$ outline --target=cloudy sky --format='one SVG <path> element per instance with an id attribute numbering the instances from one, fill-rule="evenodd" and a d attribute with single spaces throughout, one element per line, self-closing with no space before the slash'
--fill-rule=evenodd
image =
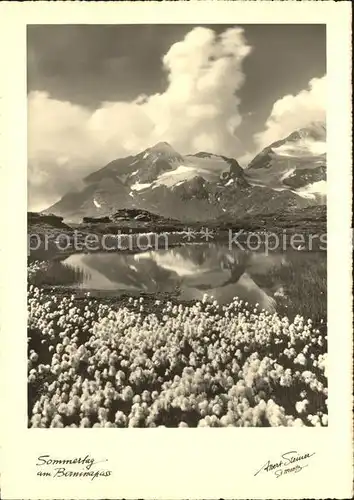
<path id="1" fill-rule="evenodd" d="M 222 25 L 202 26 L 180 25 L 116 25 L 112 26 L 78 25 L 44 25 L 28 27 L 28 103 L 29 207 L 34 210 L 46 208 L 68 190 L 76 186 L 81 178 L 116 158 L 139 152 L 161 140 L 167 141 L 181 153 L 194 153 L 202 150 L 235 157 L 245 166 L 250 158 L 263 147 L 312 121 L 325 119 L 325 82 L 326 78 L 325 25 Z"/>

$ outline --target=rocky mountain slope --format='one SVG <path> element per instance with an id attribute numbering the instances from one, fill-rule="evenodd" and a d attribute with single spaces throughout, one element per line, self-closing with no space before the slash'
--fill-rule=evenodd
<path id="1" fill-rule="evenodd" d="M 326 173 L 325 140 L 325 128 L 316 123 L 307 128 L 297 131 L 286 138 L 271 145 L 255 157 L 246 169 L 242 168 L 235 159 L 206 152 L 201 152 L 182 156 L 166 142 L 162 142 L 136 155 L 114 160 L 106 166 L 83 179 L 83 188 L 75 192 L 67 193 L 55 204 L 47 209 L 44 213 L 53 213 L 63 217 L 68 221 L 78 221 L 86 217 L 103 217 L 124 209 L 146 210 L 164 217 L 190 221 L 201 221 L 215 218 L 225 214 L 235 217 L 241 217 L 247 214 L 276 212 L 291 208 L 301 208 L 325 202 L 324 193 Z"/>
<path id="2" fill-rule="evenodd" d="M 261 151 L 250 163 L 245 171 L 246 178 L 250 184 L 264 186 L 277 190 L 291 189 L 302 197 L 321 202 L 326 192 L 326 128 L 324 124 L 315 122 L 304 128 L 296 131 L 285 138 L 272 144 Z"/>

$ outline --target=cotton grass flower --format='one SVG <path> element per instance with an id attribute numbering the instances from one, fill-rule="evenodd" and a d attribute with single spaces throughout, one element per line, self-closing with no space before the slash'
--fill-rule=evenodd
<path id="1" fill-rule="evenodd" d="M 75 297 L 54 297 L 33 286 L 29 291 L 29 325 L 32 345 L 41 347 L 29 350 L 28 371 L 28 384 L 33 395 L 29 425 L 33 427 L 175 427 L 282 426 L 327 426 L 326 338 L 313 328 L 313 323 L 298 315 L 294 320 L 265 312 L 256 304 L 253 309 L 235 297 L 228 305 L 220 306 L 213 297 L 206 297 L 192 305 L 175 304 L 171 301 L 154 301 L 154 313 L 149 313 L 147 300 L 129 299 L 128 305 L 112 308 L 106 304 L 101 304 L 87 295 L 81 302 Z M 38 344 L 32 344 L 34 335 L 40 336 Z M 309 406 L 314 415 L 307 415 Z"/>

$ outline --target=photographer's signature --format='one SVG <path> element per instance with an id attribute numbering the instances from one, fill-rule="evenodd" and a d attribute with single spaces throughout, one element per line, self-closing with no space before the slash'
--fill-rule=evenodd
<path id="1" fill-rule="evenodd" d="M 269 473 L 273 475 L 277 478 L 282 477 L 280 476 L 301 472 L 304 468 L 308 466 L 309 459 L 316 453 L 300 453 L 296 451 L 289 451 L 282 454 L 277 461 L 271 461 L 269 460 L 253 475 L 256 476 L 261 473 Z"/>

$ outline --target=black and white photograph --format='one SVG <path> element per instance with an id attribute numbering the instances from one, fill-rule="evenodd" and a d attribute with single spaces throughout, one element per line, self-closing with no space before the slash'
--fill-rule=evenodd
<path id="1" fill-rule="evenodd" d="M 329 424 L 327 356 L 327 81 L 325 24 L 28 24 L 27 29 L 27 139 L 28 143 L 27 282 L 28 369 L 27 390 L 28 428 L 74 428 L 325 427 Z"/>

